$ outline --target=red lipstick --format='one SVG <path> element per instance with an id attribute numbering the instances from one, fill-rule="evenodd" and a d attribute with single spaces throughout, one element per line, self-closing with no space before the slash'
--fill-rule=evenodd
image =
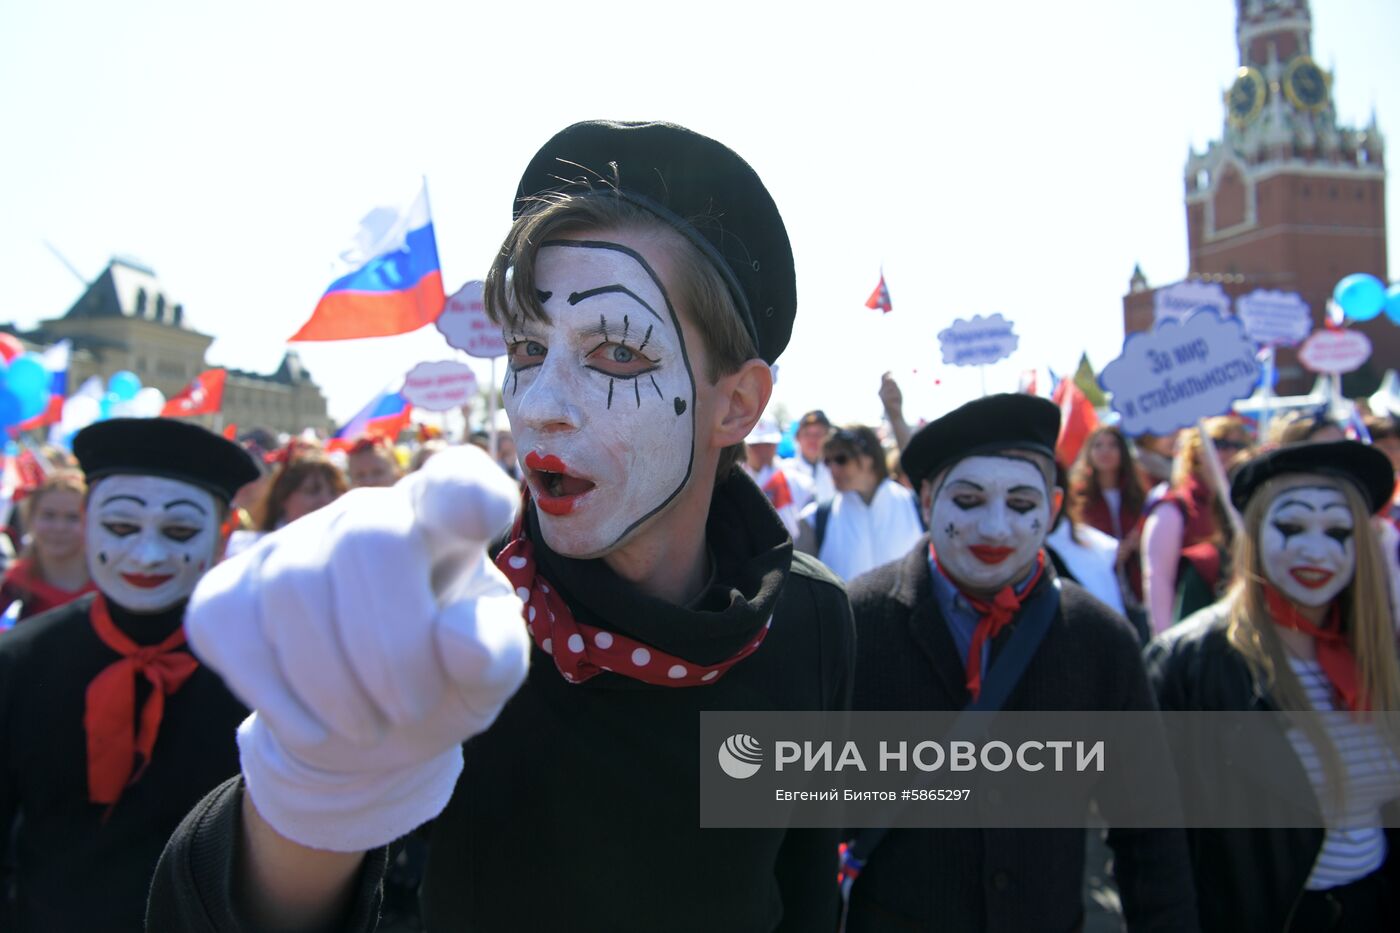
<path id="1" fill-rule="evenodd" d="M 579 500 L 596 486 L 592 481 L 570 474 L 567 466 L 559 457 L 531 452 L 525 456 L 525 465 L 528 471 L 527 480 L 534 495 L 535 502 L 542 512 L 555 516 L 562 516 L 570 514 Z"/>
<path id="2" fill-rule="evenodd" d="M 531 452 L 526 455 L 525 462 L 527 469 L 543 471 L 562 474 L 567 473 L 567 468 L 561 459 L 554 455 L 542 456 L 535 452 Z"/>
<path id="3" fill-rule="evenodd" d="M 969 551 L 981 562 L 994 565 L 1002 563 L 1014 552 L 1014 548 L 1008 547 L 999 547 L 979 545 L 969 546 Z"/>
<path id="4" fill-rule="evenodd" d="M 1310 589 L 1319 589 L 1331 581 L 1335 574 L 1322 568 L 1307 566 L 1299 566 L 1291 569 L 1289 573 L 1298 583 Z"/>
<path id="5" fill-rule="evenodd" d="M 159 587 L 173 578 L 172 574 L 158 575 L 130 574 L 124 573 L 120 575 L 124 581 L 133 586 L 148 589 Z"/>

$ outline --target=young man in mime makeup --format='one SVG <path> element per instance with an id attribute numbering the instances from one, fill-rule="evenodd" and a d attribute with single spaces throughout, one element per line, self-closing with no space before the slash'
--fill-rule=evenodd
<path id="1" fill-rule="evenodd" d="M 1054 448 L 1061 417 L 1055 404 L 1032 396 L 1010 393 L 975 400 L 919 429 L 902 455 L 902 466 L 919 492 L 930 531 L 906 557 L 860 577 L 849 587 L 858 634 L 855 710 L 958 710 L 1000 694 L 1004 710 L 1150 710 L 1155 708 L 1134 632 L 1126 621 L 1072 582 L 1057 580 L 1043 545 L 1062 503 L 1063 491 L 1055 485 Z M 942 933 L 1069 933 L 1082 928 L 1085 832 L 1078 829 L 895 829 L 854 834 L 858 873 L 851 887 L 846 932 L 935 931 Z M 1192 931 L 1198 928 L 1183 832 L 1116 830 L 1108 836 L 1129 931 Z M 1032 652 L 1018 678 L 1007 679 L 1000 661 L 1026 649 Z M 1021 628 L 1037 634 L 1008 650 Z M 1160 760 L 1169 760 L 1163 736 Z"/>
<path id="2" fill-rule="evenodd" d="M 41 933 L 142 931 L 150 882 L 164 844 L 189 807 L 239 768 L 232 730 L 248 713 L 211 670 L 199 664 L 186 647 L 181 625 L 189 593 L 217 556 L 222 518 L 235 491 L 259 474 L 242 448 L 195 425 L 164 419 L 114 419 L 83 429 L 72 444 L 90 485 L 86 523 L 87 561 L 98 592 L 41 615 L 0 639 L 0 846 L 14 839 L 13 903 L 5 903 L 6 884 L 0 884 L 0 930 Z"/>
<path id="3" fill-rule="evenodd" d="M 756 173 L 724 145 L 670 124 L 583 123 L 565 129 L 540 150 L 520 182 L 513 226 L 487 279 L 486 306 L 502 325 L 511 363 L 501 388 L 526 477 L 525 497 L 477 450 L 447 450 L 392 489 L 355 491 L 220 567 L 195 597 L 191 643 L 257 711 L 240 729 L 243 776 L 205 798 L 172 838 L 151 896 L 151 929 L 372 930 L 385 844 L 431 819 L 422 913 L 433 931 L 818 931 L 834 927 L 836 831 L 699 829 L 699 712 L 718 709 L 843 710 L 849 703 L 854 631 L 843 587 L 816 563 L 798 554 L 763 494 L 735 464 L 738 448 L 770 399 L 771 365 L 787 343 L 795 311 L 794 262 L 781 218 Z"/>

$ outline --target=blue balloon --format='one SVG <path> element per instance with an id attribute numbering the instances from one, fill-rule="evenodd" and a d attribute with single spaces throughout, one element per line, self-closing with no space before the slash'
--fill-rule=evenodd
<path id="1" fill-rule="evenodd" d="M 21 421 L 26 421 L 44 412 L 48 405 L 52 393 L 45 389 L 37 393 L 18 395 L 21 412 Z"/>
<path id="2" fill-rule="evenodd" d="M 107 392 L 99 402 L 99 412 L 98 421 L 106 420 L 111 417 L 113 407 L 121 402 L 121 399 L 116 396 L 114 392 Z"/>
<path id="3" fill-rule="evenodd" d="M 129 401 L 133 399 L 142 387 L 141 379 L 133 373 L 125 370 L 114 373 L 108 380 L 108 392 L 116 396 L 119 401 Z"/>
<path id="4" fill-rule="evenodd" d="M 40 393 L 47 392 L 52 378 L 37 354 L 25 354 L 12 360 L 5 374 L 5 386 L 18 397 L 22 398 Z"/>
<path id="5" fill-rule="evenodd" d="M 0 386 L 0 429 L 7 428 L 22 421 L 20 400 L 16 394 L 6 386 Z"/>
<path id="6" fill-rule="evenodd" d="M 1378 315 L 1386 305 L 1386 286 L 1375 276 L 1364 273 L 1356 273 L 1345 277 L 1338 282 L 1334 290 L 1333 298 L 1349 319 L 1360 321 L 1370 320 Z"/>
<path id="7" fill-rule="evenodd" d="M 1400 281 L 1389 287 L 1386 294 L 1385 312 L 1392 322 L 1400 324 Z"/>

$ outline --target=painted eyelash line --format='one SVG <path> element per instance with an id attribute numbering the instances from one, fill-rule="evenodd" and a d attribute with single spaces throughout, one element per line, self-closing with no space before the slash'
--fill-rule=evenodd
<path id="1" fill-rule="evenodd" d="M 624 326 L 622 335 L 618 342 L 623 347 L 640 356 L 651 364 L 656 365 L 659 361 L 643 355 L 642 352 L 652 332 L 652 326 L 648 328 L 641 345 L 635 348 L 631 347 L 625 342 L 630 328 L 630 317 L 624 314 Z M 602 347 L 612 342 L 608 332 L 608 326 L 604 316 L 600 314 L 600 329 L 604 338 L 587 352 L 589 356 Z M 633 379 L 637 376 L 612 376 L 612 378 Z"/>

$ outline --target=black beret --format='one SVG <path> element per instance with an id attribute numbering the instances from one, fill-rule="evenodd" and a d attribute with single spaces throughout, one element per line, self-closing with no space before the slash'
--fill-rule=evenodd
<path id="1" fill-rule="evenodd" d="M 1008 393 L 983 397 L 967 403 L 920 428 L 913 436 L 901 456 L 901 466 L 915 488 L 942 470 L 967 457 L 1009 449 L 1026 450 L 1044 454 L 1053 461 L 1060 424 L 1060 409 L 1047 399 L 1020 393 Z"/>
<path id="2" fill-rule="evenodd" d="M 661 122 L 588 121 L 574 124 L 557 134 L 538 151 L 521 177 L 513 216 L 518 218 L 541 193 L 610 190 L 659 217 L 687 238 L 721 272 L 760 357 L 772 365 L 788 343 L 796 311 L 795 269 L 790 242 L 777 207 L 756 172 L 737 154 L 721 143 L 677 125 Z"/>
<path id="3" fill-rule="evenodd" d="M 1349 480 L 1359 490 L 1373 514 L 1381 510 L 1391 499 L 1396 483 L 1394 471 L 1387 457 L 1375 448 L 1356 441 L 1346 440 L 1334 442 L 1293 444 L 1282 446 L 1253 457 L 1235 469 L 1230 490 L 1231 500 L 1237 509 L 1242 512 L 1255 491 L 1266 482 L 1277 477 L 1293 474 L 1317 474 Z"/>
<path id="4" fill-rule="evenodd" d="M 116 418 L 96 423 L 78 432 L 73 441 L 73 451 L 90 485 L 104 477 L 118 474 L 157 476 L 186 482 L 205 489 L 227 504 L 242 486 L 258 478 L 260 473 L 247 452 L 237 444 L 192 423 L 167 418 Z"/>

